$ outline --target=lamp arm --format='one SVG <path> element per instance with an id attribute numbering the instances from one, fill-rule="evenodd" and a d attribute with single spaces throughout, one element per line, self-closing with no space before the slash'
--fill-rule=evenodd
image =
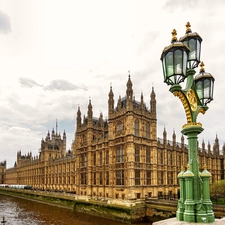
<path id="1" fill-rule="evenodd" d="M 185 93 L 190 89 L 191 89 L 194 83 L 194 74 L 197 72 L 193 69 L 187 69 L 187 77 L 186 75 L 187 79 L 186 86 L 183 90 Z"/>

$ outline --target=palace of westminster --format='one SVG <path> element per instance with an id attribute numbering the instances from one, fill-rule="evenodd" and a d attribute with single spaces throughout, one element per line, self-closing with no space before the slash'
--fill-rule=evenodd
<path id="1" fill-rule="evenodd" d="M 90 99 L 88 104 L 87 115 L 82 116 L 80 108 L 78 106 L 76 121 L 76 130 L 74 140 L 69 151 L 66 150 L 66 135 L 65 130 L 62 136 L 57 131 L 48 132 L 46 138 L 41 140 L 41 148 L 38 156 L 33 156 L 31 152 L 25 155 L 21 155 L 21 151 L 17 152 L 17 160 L 14 167 L 6 169 L 6 161 L 0 162 L 0 184 L 17 184 L 30 185 L 34 188 L 45 190 L 70 192 L 82 197 L 128 200 L 131 199 L 142 199 L 146 197 L 158 198 L 161 196 L 176 196 L 179 192 L 179 182 L 176 176 L 180 173 L 182 166 L 187 166 L 188 156 L 188 147 L 184 142 L 184 137 L 178 142 L 174 131 L 171 142 L 167 138 L 167 134 L 165 128 L 163 134 L 163 138 L 157 138 L 157 124 L 156 97 L 153 87 L 150 96 L 149 106 L 144 101 L 142 93 L 139 101 L 135 100 L 133 92 L 131 79 L 129 75 L 126 87 L 125 97 L 120 97 L 115 104 L 113 91 L 111 86 L 108 96 L 108 119 L 104 120 L 101 112 L 99 118 L 93 117 L 92 105 Z M 217 137 L 212 148 L 209 142 L 206 146 L 204 142 L 198 145 L 199 165 L 200 171 L 203 171 L 204 163 L 212 175 L 210 183 L 219 180 L 224 179 L 225 146 L 220 150 L 219 141 Z"/>

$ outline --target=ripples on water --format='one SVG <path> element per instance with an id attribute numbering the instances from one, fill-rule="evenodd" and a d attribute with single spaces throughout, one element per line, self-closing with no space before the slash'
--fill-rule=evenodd
<path id="1" fill-rule="evenodd" d="M 122 223 L 102 218 L 96 217 L 81 213 L 72 211 L 73 210 L 55 206 L 38 202 L 9 196 L 0 194 L 0 220 L 1 222 L 4 215 L 6 221 L 5 225 L 127 225 L 126 223 Z M 141 223 L 140 225 L 150 225 L 150 223 Z"/>

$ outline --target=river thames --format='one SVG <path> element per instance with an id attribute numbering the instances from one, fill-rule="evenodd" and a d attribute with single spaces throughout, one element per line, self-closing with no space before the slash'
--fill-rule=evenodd
<path id="1" fill-rule="evenodd" d="M 73 211 L 72 209 L 64 208 L 60 206 L 59 207 L 52 205 L 20 198 L 18 198 L 6 195 L 0 194 L 0 224 L 11 225 L 126 225 L 128 224 L 115 221 L 97 217 L 92 216 L 78 212 Z M 137 225 L 149 225 L 152 223 L 140 223 Z M 3 216 L 6 222 L 2 224 L 3 220 Z"/>

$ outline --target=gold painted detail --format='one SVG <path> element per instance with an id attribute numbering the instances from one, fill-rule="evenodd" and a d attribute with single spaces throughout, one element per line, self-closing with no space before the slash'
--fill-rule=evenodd
<path id="1" fill-rule="evenodd" d="M 192 32 L 190 26 L 191 28 L 190 22 L 187 22 L 186 27 L 186 34 Z"/>
<path id="2" fill-rule="evenodd" d="M 190 110 L 189 105 L 185 97 L 182 93 L 183 92 L 178 91 L 173 93 L 175 95 L 173 96 L 179 97 L 179 98 L 181 101 L 184 107 L 185 113 L 186 113 L 187 121 L 188 124 L 192 123 L 192 119 Z"/>
<path id="3" fill-rule="evenodd" d="M 191 89 L 189 89 L 186 94 L 188 100 L 192 111 L 196 111 L 197 107 L 197 99 L 195 94 L 193 90 Z"/>
<path id="4" fill-rule="evenodd" d="M 205 114 L 205 110 L 202 108 L 201 107 L 198 111 L 197 116 L 200 112 L 201 113 L 204 115 Z"/>
<path id="5" fill-rule="evenodd" d="M 184 124 L 182 127 L 182 129 L 189 127 L 195 126 L 202 127 L 202 124 L 199 122 L 190 122 L 192 123 Z"/>
<path id="6" fill-rule="evenodd" d="M 177 41 L 177 36 L 176 38 L 177 34 L 176 29 L 173 29 L 172 33 L 171 31 L 172 36 L 172 40 L 170 41 L 174 42 Z"/>
<path id="7" fill-rule="evenodd" d="M 207 165 L 205 163 L 203 167 L 205 171 L 206 169 L 207 171 Z"/>

